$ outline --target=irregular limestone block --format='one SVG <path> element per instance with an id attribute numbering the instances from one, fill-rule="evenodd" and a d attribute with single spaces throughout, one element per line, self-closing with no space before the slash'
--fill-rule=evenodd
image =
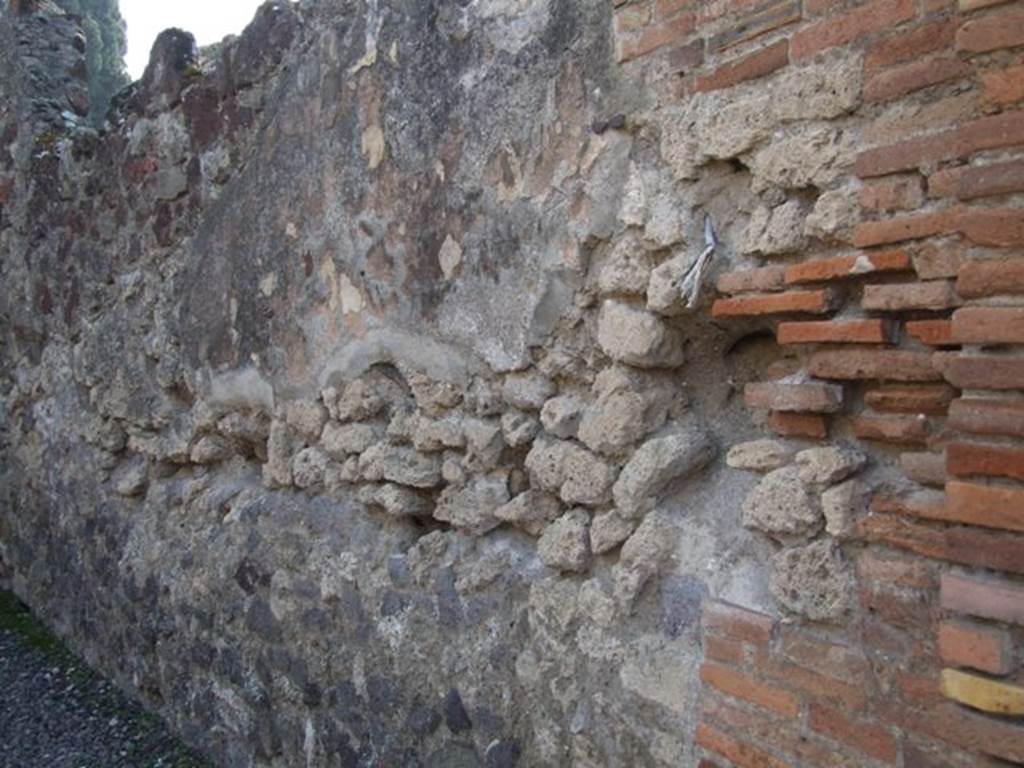
<path id="1" fill-rule="evenodd" d="M 627 236 L 617 243 L 600 271 L 598 278 L 598 289 L 603 294 L 643 295 L 646 290 L 654 264 L 652 256 L 643 247 L 639 239 L 633 236 Z"/>
<path id="2" fill-rule="evenodd" d="M 588 506 L 597 506 L 610 500 L 610 491 L 616 475 L 614 467 L 581 446 L 569 441 L 538 439 L 527 456 L 525 463 L 534 487 L 558 494 L 565 503 Z"/>
<path id="3" fill-rule="evenodd" d="M 574 395 L 561 395 L 548 400 L 542 408 L 540 418 L 545 430 L 549 433 L 564 439 L 575 437 L 581 419 L 584 403 L 580 398 Z"/>
<path id="4" fill-rule="evenodd" d="M 586 570 L 591 558 L 589 535 L 589 515 L 583 510 L 577 509 L 568 512 L 553 522 L 545 529 L 538 542 L 538 556 L 547 566 L 561 571 L 578 572 Z"/>
<path id="5" fill-rule="evenodd" d="M 821 495 L 822 508 L 826 523 L 826 531 L 838 539 L 852 538 L 855 534 L 857 521 L 868 513 L 872 489 L 858 479 L 851 479 L 827 489 Z"/>
<path id="6" fill-rule="evenodd" d="M 598 514 L 592 519 L 590 532 L 592 552 L 596 555 L 603 554 L 612 550 L 624 542 L 636 529 L 639 521 L 623 518 L 614 509 Z"/>
<path id="7" fill-rule="evenodd" d="M 650 579 L 666 562 L 675 550 L 678 538 L 678 529 L 665 517 L 660 513 L 654 513 L 646 517 L 636 530 L 625 542 L 622 549 L 619 562 L 613 567 L 613 591 L 616 601 L 622 609 L 628 612 L 632 610 L 644 587 Z"/>
<path id="8" fill-rule="evenodd" d="M 491 470 L 498 465 L 505 446 L 501 422 L 497 419 L 488 419 L 468 418 L 463 421 L 463 430 L 466 442 L 466 456 L 463 464 L 469 470 L 478 472 Z"/>
<path id="9" fill-rule="evenodd" d="M 814 621 L 831 621 L 839 619 L 848 611 L 855 591 L 851 572 L 838 545 L 831 539 L 825 538 L 801 547 L 781 550 L 772 559 L 771 590 L 776 599 L 785 609 Z"/>
<path id="10" fill-rule="evenodd" d="M 439 486 L 442 481 L 441 470 L 442 458 L 435 454 L 423 454 L 404 446 L 395 446 L 381 441 L 368 449 L 360 456 L 360 471 L 363 478 L 370 481 L 378 481 L 385 480 L 402 485 L 418 488 L 431 488 Z"/>
<path id="11" fill-rule="evenodd" d="M 315 441 L 319 438 L 328 415 L 326 408 L 318 402 L 309 400 L 296 400 L 288 403 L 285 407 L 285 419 L 287 424 L 298 434 L 309 441 Z"/>
<path id="12" fill-rule="evenodd" d="M 331 417 L 341 422 L 367 420 L 372 418 L 382 411 L 385 405 L 385 400 L 377 392 L 374 384 L 364 379 L 356 379 L 346 385 L 340 395 L 333 387 L 326 390 L 321 394 Z"/>
<path id="13" fill-rule="evenodd" d="M 507 403 L 522 410 L 531 411 L 539 411 L 546 401 L 556 394 L 556 388 L 551 380 L 539 373 L 527 371 L 509 374 L 503 384 L 503 396 Z"/>
<path id="14" fill-rule="evenodd" d="M 272 486 L 289 486 L 292 482 L 292 475 L 291 460 L 296 449 L 294 436 L 292 431 L 284 421 L 275 419 L 271 424 L 267 444 L 267 461 L 263 468 L 264 477 L 267 483 Z"/>
<path id="15" fill-rule="evenodd" d="M 826 446 L 804 450 L 797 454 L 795 460 L 802 482 L 811 485 L 831 485 L 846 479 L 857 472 L 867 464 L 867 456 L 853 448 Z"/>
<path id="16" fill-rule="evenodd" d="M 790 253 L 800 250 L 806 243 L 804 229 L 807 212 L 803 203 L 797 200 L 790 200 L 771 210 L 765 207 L 758 208 L 751 217 L 748 227 L 746 238 L 742 249 L 744 253 L 761 253 L 765 255 L 774 255 Z"/>
<path id="17" fill-rule="evenodd" d="M 319 446 L 331 457 L 343 461 L 347 456 L 361 453 L 381 439 L 381 429 L 370 425 L 350 423 L 346 424 L 339 424 L 335 422 L 328 422 L 323 430 Z"/>
<path id="18" fill-rule="evenodd" d="M 451 415 L 438 419 L 433 419 L 422 417 L 416 419 L 412 437 L 413 446 L 418 450 L 427 452 L 436 451 L 442 451 L 448 448 L 460 448 L 464 446 L 466 441 L 461 418 L 456 415 Z"/>
<path id="19" fill-rule="evenodd" d="M 613 360 L 642 368 L 675 367 L 683 363 L 684 357 L 683 340 L 678 331 L 670 327 L 658 316 L 641 308 L 616 300 L 608 300 L 603 304 L 598 321 L 598 342 L 603 351 Z"/>
<path id="20" fill-rule="evenodd" d="M 681 291 L 682 284 L 687 274 L 694 265 L 698 253 L 694 252 L 683 252 L 656 267 L 651 273 L 647 291 L 647 309 L 666 316 L 677 316 L 689 311 Z"/>
<path id="21" fill-rule="evenodd" d="M 673 483 L 694 473 L 708 463 L 714 454 L 714 446 L 709 434 L 701 427 L 692 427 L 667 435 L 651 439 L 638 449 L 623 469 L 613 489 L 616 507 L 620 515 L 628 519 L 637 519 L 653 509 Z"/>
<path id="22" fill-rule="evenodd" d="M 322 484 L 324 480 L 324 474 L 330 459 L 321 450 L 315 447 L 308 447 L 298 452 L 294 457 L 292 471 L 294 484 L 300 488 L 305 489 L 313 488 Z"/>
<path id="23" fill-rule="evenodd" d="M 762 439 L 741 443 L 733 446 L 726 455 L 726 464 L 731 468 L 759 472 L 768 472 L 779 468 L 789 463 L 793 456 L 793 452 L 784 444 L 778 441 L 769 439 Z"/>
<path id="24" fill-rule="evenodd" d="M 359 500 L 366 505 L 379 508 L 389 515 L 395 517 L 420 517 L 430 514 L 431 506 L 428 499 L 410 488 L 389 483 L 381 485 L 366 485 L 359 489 L 358 496 Z"/>
<path id="25" fill-rule="evenodd" d="M 821 527 L 823 516 L 818 498 L 801 480 L 799 467 L 787 466 L 767 474 L 752 491 L 743 505 L 743 523 L 746 527 L 758 529 L 781 541 L 810 536 Z"/>
<path id="26" fill-rule="evenodd" d="M 610 501 L 612 485 L 615 481 L 617 473 L 613 466 L 589 451 L 575 444 L 570 444 L 566 450 L 562 467 L 563 481 L 560 490 L 560 497 L 565 503 L 589 506 L 596 506 Z"/>
<path id="27" fill-rule="evenodd" d="M 539 432 L 541 427 L 539 419 L 531 414 L 516 410 L 510 410 L 502 415 L 501 419 L 502 433 L 505 441 L 511 448 L 519 448 L 530 444 Z"/>
<path id="28" fill-rule="evenodd" d="M 449 523 L 474 535 L 481 535 L 498 526 L 501 522 L 495 515 L 496 510 L 509 502 L 508 480 L 506 472 L 495 472 L 488 475 L 473 477 L 465 487 L 447 486 L 441 494 L 433 514 L 434 518 Z"/>
<path id="29" fill-rule="evenodd" d="M 516 496 L 512 500 L 496 509 L 494 515 L 498 520 L 509 523 L 534 536 L 539 536 L 547 525 L 559 517 L 562 511 L 562 506 L 557 497 L 539 490 L 530 489 Z"/>
<path id="30" fill-rule="evenodd" d="M 192 447 L 190 453 L 190 461 L 195 464 L 205 465 L 212 464 L 228 459 L 233 455 L 234 451 L 230 441 L 217 435 L 206 435 L 199 439 Z"/>

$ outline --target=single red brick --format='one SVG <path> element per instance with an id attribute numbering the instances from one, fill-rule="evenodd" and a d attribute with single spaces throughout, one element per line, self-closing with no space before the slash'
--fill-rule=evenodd
<path id="1" fill-rule="evenodd" d="M 952 281 L 929 281 L 925 282 L 873 285 L 864 285 L 861 304 L 864 309 L 882 311 L 929 310 L 935 311 L 952 308 L 961 304 Z"/>
<path id="2" fill-rule="evenodd" d="M 761 268 L 738 270 L 722 274 L 717 280 L 717 288 L 719 292 L 729 294 L 752 292 L 765 292 L 785 289 L 785 269 L 779 265 Z"/>
<path id="3" fill-rule="evenodd" d="M 906 476 L 911 480 L 925 486 L 944 487 L 946 480 L 946 457 L 944 453 L 921 452 L 905 452 L 900 455 L 900 467 Z"/>
<path id="4" fill-rule="evenodd" d="M 907 139 L 896 144 L 868 150 L 859 155 L 856 162 L 856 173 L 862 177 L 878 176 L 913 169 L 925 163 L 935 163 L 960 157 L 966 157 L 981 150 L 1004 148 L 1024 143 L 1024 121 L 1020 112 L 1006 112 L 997 115 L 980 118 L 966 123 L 958 128 L 947 130 L 924 137 Z"/>
<path id="5" fill-rule="evenodd" d="M 840 753 L 805 731 L 799 724 L 755 712 L 748 708 L 744 709 L 731 705 L 721 697 L 712 693 L 701 696 L 701 714 L 704 721 L 713 723 L 733 733 L 742 734 L 743 738 L 762 744 L 770 745 L 773 751 L 784 753 L 791 765 L 826 766 L 833 768 L 854 768 L 846 755 Z M 749 768 L 747 764 L 729 764 Z"/>
<path id="6" fill-rule="evenodd" d="M 1000 400 L 989 400 L 970 398 L 961 398 L 952 402 L 949 409 L 948 426 L 952 429 L 974 434 L 1001 435 L 1016 437 L 1024 437 L 1024 402 Z"/>
<path id="7" fill-rule="evenodd" d="M 983 102 L 988 105 L 1003 105 L 1018 102 L 1024 99 L 1024 63 L 1002 69 L 992 69 L 979 72 L 979 78 L 983 92 Z"/>
<path id="8" fill-rule="evenodd" d="M 983 444 L 962 442 L 957 442 L 947 445 L 947 470 L 950 474 L 961 477 L 974 476 L 1002 477 L 1015 480 L 1024 480 L 1024 448 L 1000 445 Z"/>
<path id="9" fill-rule="evenodd" d="M 857 561 L 858 574 L 863 579 L 885 586 L 895 586 L 913 589 L 931 589 L 934 585 L 934 578 L 927 564 L 919 560 L 898 559 L 891 557 L 884 557 L 878 553 L 869 550 L 861 553 Z"/>
<path id="10" fill-rule="evenodd" d="M 871 77 L 865 85 L 864 94 L 865 100 L 869 102 L 879 102 L 888 101 L 943 82 L 966 77 L 974 72 L 970 64 L 952 56 L 947 56 L 912 62 L 878 72 Z"/>
<path id="11" fill-rule="evenodd" d="M 707 92 L 729 88 L 740 83 L 765 76 L 780 69 L 789 63 L 788 40 L 783 40 L 766 48 L 727 63 L 719 67 L 710 75 L 696 78 L 695 87 L 696 92 Z"/>
<path id="12" fill-rule="evenodd" d="M 799 715 L 800 699 L 788 691 L 759 682 L 747 675 L 718 664 L 704 663 L 700 670 L 700 678 L 702 682 L 732 697 L 746 701 L 774 712 L 784 717 L 795 719 Z"/>
<path id="13" fill-rule="evenodd" d="M 965 22 L 956 32 L 956 46 L 958 50 L 973 53 L 980 53 L 1000 49 L 1024 45 L 1024 9 L 1009 9 L 1005 11 L 991 14 Z"/>
<path id="14" fill-rule="evenodd" d="M 867 543 L 878 543 L 915 553 L 926 557 L 964 565 L 1003 571 L 1011 573 L 1024 574 L 1024 536 L 1018 536 L 1005 532 L 993 532 L 967 526 L 938 527 L 922 524 L 901 516 L 882 514 L 874 514 L 859 520 L 858 525 L 859 534 Z"/>
<path id="15" fill-rule="evenodd" d="M 785 277 L 787 283 L 796 284 L 828 281 L 882 272 L 898 272 L 909 271 L 912 267 L 910 256 L 903 250 L 892 250 L 880 252 L 862 254 L 855 256 L 843 256 L 806 262 L 786 268 Z"/>
<path id="16" fill-rule="evenodd" d="M 1024 625 L 1024 586 L 1012 582 L 950 573 L 942 574 L 940 586 L 940 602 L 943 609 L 977 617 L 1010 623 Z"/>
<path id="17" fill-rule="evenodd" d="M 833 413 L 842 409 L 843 393 L 840 386 L 818 382 L 798 383 L 772 382 L 747 383 L 743 392 L 747 407 L 768 409 L 774 411 L 802 413 Z"/>
<path id="18" fill-rule="evenodd" d="M 968 307 L 956 311 L 953 315 L 952 324 L 953 339 L 956 343 L 985 345 L 992 344 L 1014 344 L 1024 343 L 1024 308 L 1016 307 Z"/>
<path id="19" fill-rule="evenodd" d="M 981 9 L 1010 2 L 1014 2 L 1016 0 L 958 0 L 958 9 L 962 12 L 967 12 Z"/>
<path id="20" fill-rule="evenodd" d="M 785 764 L 765 752 L 750 744 L 736 740 L 705 722 L 700 722 L 697 727 L 695 740 L 698 745 L 722 756 L 741 768 L 788 768 Z"/>
<path id="21" fill-rule="evenodd" d="M 0 204 L 4 204 L 9 200 L 14 188 L 14 177 L 0 177 Z"/>
<path id="22" fill-rule="evenodd" d="M 734 666 L 742 666 L 745 662 L 745 656 L 743 644 L 729 639 L 715 636 L 704 637 L 705 658 Z"/>
<path id="23" fill-rule="evenodd" d="M 901 444 L 926 444 L 930 429 L 929 422 L 923 415 L 907 416 L 888 415 L 884 416 L 862 414 L 852 419 L 852 426 L 854 433 L 859 439 Z"/>
<path id="24" fill-rule="evenodd" d="M 905 326 L 908 334 L 919 342 L 931 346 L 948 346 L 956 344 L 952 338 L 952 324 L 950 320 L 924 320 L 922 321 L 908 321 Z"/>
<path id="25" fill-rule="evenodd" d="M 860 208 L 871 211 L 885 211 L 910 210 L 918 208 L 924 200 L 924 195 L 920 175 L 909 177 L 882 178 L 865 184 L 861 191 L 860 198 Z"/>
<path id="26" fill-rule="evenodd" d="M 985 389 L 1004 390 L 1024 388 L 1024 358 L 1003 357 L 987 355 L 969 356 L 956 353 L 934 353 L 935 365 L 949 383 L 961 389 Z"/>
<path id="27" fill-rule="evenodd" d="M 757 668 L 760 677 L 769 679 L 808 695 L 814 699 L 830 703 L 852 711 L 862 709 L 870 698 L 864 679 L 853 684 L 844 683 L 831 676 L 822 675 L 798 665 L 762 653 L 757 656 Z"/>
<path id="28" fill-rule="evenodd" d="M 763 6 L 736 18 L 734 22 L 708 39 L 709 50 L 718 51 L 758 37 L 771 31 L 799 20 L 801 15 L 799 0 L 775 0 Z"/>
<path id="29" fill-rule="evenodd" d="M 777 330 L 777 342 L 781 345 L 816 343 L 842 343 L 875 344 L 891 343 L 895 341 L 894 325 L 884 320 L 862 320 L 787 322 L 780 323 Z"/>
<path id="30" fill-rule="evenodd" d="M 729 317 L 758 316 L 772 314 L 809 313 L 818 314 L 831 311 L 835 307 L 837 297 L 831 291 L 825 290 L 792 291 L 775 294 L 754 294 L 733 298 L 716 300 L 712 307 L 712 317 Z"/>
<path id="31" fill-rule="evenodd" d="M 782 653 L 790 661 L 817 674 L 854 684 L 860 683 L 870 671 L 870 664 L 860 649 L 818 638 L 790 625 L 782 627 Z"/>
<path id="32" fill-rule="evenodd" d="M 1007 194 L 1024 191 L 1024 160 L 1013 161 L 977 166 L 970 166 L 960 169 L 956 177 L 955 193 L 960 200 L 968 200 L 990 196 Z"/>
<path id="33" fill-rule="evenodd" d="M 809 725 L 814 730 L 851 747 L 865 754 L 885 762 L 894 763 L 898 752 L 898 743 L 890 731 L 878 725 L 851 720 L 835 709 L 812 702 L 809 709 Z"/>
<path id="34" fill-rule="evenodd" d="M 870 71 L 908 61 L 915 61 L 928 54 L 949 49 L 954 39 L 955 21 L 943 19 L 939 21 L 923 25 L 904 32 L 899 32 L 870 47 L 865 58 L 865 69 Z"/>
<path id="35" fill-rule="evenodd" d="M 926 734 L 977 755 L 989 755 L 1017 764 L 1024 763 L 1024 729 L 1015 723 L 1001 720 L 951 704 L 947 704 L 923 710 L 904 708 L 894 712 L 898 725 L 906 730 Z"/>
<path id="36" fill-rule="evenodd" d="M 907 139 L 892 145 L 875 148 L 859 153 L 855 163 L 855 172 L 860 178 L 865 178 L 914 169 L 925 163 L 935 163 L 957 157 L 957 129 L 951 129 L 924 137 Z"/>
<path id="37" fill-rule="evenodd" d="M 979 245 L 1002 247 L 1024 246 L 1024 210 L 1010 209 L 1003 210 L 995 209 L 971 209 L 961 213 L 957 218 L 957 227 L 971 241 Z"/>
<path id="38" fill-rule="evenodd" d="M 964 250 L 960 243 L 922 243 L 913 256 L 914 267 L 921 279 L 927 280 L 956 277 L 958 271 L 965 261 Z"/>
<path id="39" fill-rule="evenodd" d="M 873 513 L 882 514 L 896 514 L 911 517 L 936 520 L 945 519 L 948 515 L 945 509 L 945 497 L 943 492 L 922 490 L 899 494 L 878 493 L 872 498 L 871 507 Z"/>
<path id="40" fill-rule="evenodd" d="M 914 17 L 916 11 L 915 4 L 909 0 L 874 0 L 849 11 L 802 29 L 793 37 L 792 50 L 794 60 L 805 59 L 827 49 L 839 47 L 869 33 L 890 29 L 900 23 Z"/>
<path id="41" fill-rule="evenodd" d="M 944 384 L 936 385 L 895 385 L 871 389 L 865 392 L 864 399 L 866 404 L 875 410 L 883 412 L 941 414 L 946 412 L 955 394 L 955 390 Z"/>
<path id="42" fill-rule="evenodd" d="M 757 645 L 767 645 L 771 640 L 775 621 L 768 615 L 720 601 L 708 601 L 703 605 L 702 624 L 705 631 L 712 630 L 728 637 Z"/>
<path id="43" fill-rule="evenodd" d="M 947 664 L 975 669 L 998 675 L 1009 674 L 1011 667 L 1012 649 L 1012 641 L 1008 633 L 1004 630 L 964 621 L 947 621 L 940 624 L 938 635 L 938 648 L 940 658 Z"/>
<path id="44" fill-rule="evenodd" d="M 651 26 L 635 37 L 620 40 L 619 57 L 619 62 L 625 62 L 645 55 L 672 43 L 684 41 L 695 29 L 695 17 L 691 14 L 683 14 L 669 21 L 661 22 Z"/>
<path id="45" fill-rule="evenodd" d="M 812 376 L 825 379 L 854 380 L 882 380 L 908 382 L 927 382 L 941 380 L 942 376 L 933 366 L 932 354 L 896 350 L 848 348 L 841 350 L 825 350 L 814 353 L 809 360 L 808 369 Z"/>
<path id="46" fill-rule="evenodd" d="M 773 432 L 782 436 L 815 439 L 822 439 L 828 436 L 828 422 L 825 416 L 817 414 L 809 414 L 773 412 L 769 414 L 768 425 Z"/>
<path id="47" fill-rule="evenodd" d="M 964 171 L 964 167 L 955 167 L 937 171 L 931 174 L 928 178 L 928 196 L 932 198 L 942 198 L 955 197 L 957 186 L 960 176 Z"/>
<path id="48" fill-rule="evenodd" d="M 854 231 L 854 246 L 862 248 L 924 238 L 936 235 L 956 232 L 958 225 L 964 220 L 953 211 L 942 211 L 938 212 L 911 215 L 879 221 L 863 222 L 857 225 Z"/>
<path id="49" fill-rule="evenodd" d="M 946 486 L 946 507 L 949 520 L 986 527 L 1017 531 L 1024 531 L 1024 489 L 981 485 L 960 481 L 949 481 Z"/>
<path id="50" fill-rule="evenodd" d="M 967 299 L 981 298 L 1003 294 L 1024 295 L 1024 259 L 998 260 L 975 261 L 965 264 L 959 271 L 956 287 L 958 294 Z"/>
<path id="51" fill-rule="evenodd" d="M 984 150 L 1004 148 L 1024 143 L 1024 126 L 1022 122 L 1024 112 L 1014 111 L 977 119 L 966 123 L 957 130 L 958 150 L 965 155 Z"/>

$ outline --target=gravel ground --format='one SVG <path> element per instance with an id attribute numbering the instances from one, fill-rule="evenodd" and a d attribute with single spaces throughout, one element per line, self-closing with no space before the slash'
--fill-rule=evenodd
<path id="1" fill-rule="evenodd" d="M 41 627 L 12 595 L 0 591 L 0 768 L 210 768 L 210 764 L 182 746 L 159 720 L 146 713 L 67 651 L 51 634 Z"/>

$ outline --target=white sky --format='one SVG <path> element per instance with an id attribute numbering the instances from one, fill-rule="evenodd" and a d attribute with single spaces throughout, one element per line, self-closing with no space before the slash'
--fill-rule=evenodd
<path id="1" fill-rule="evenodd" d="M 149 53 L 156 36 L 162 31 L 171 27 L 178 27 L 190 32 L 194 35 L 199 46 L 219 41 L 226 35 L 239 33 L 252 19 L 262 0 L 120 0 L 120 11 L 127 24 L 128 51 L 126 61 L 130 76 L 134 79 L 141 77 L 149 57 Z"/>

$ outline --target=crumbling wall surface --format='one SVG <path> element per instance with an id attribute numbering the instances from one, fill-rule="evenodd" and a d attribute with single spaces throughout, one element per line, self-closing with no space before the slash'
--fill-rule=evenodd
<path id="1" fill-rule="evenodd" d="M 181 30 L 161 35 L 144 78 L 116 98 L 104 133 L 84 125 L 80 42 L 73 18 L 21 3 L 0 18 L 0 202 L 0 452 L 0 576 L 91 661 L 133 690 L 222 765 L 968 766 L 1023 760 L 1021 509 L 1019 269 L 1022 27 L 1018 4 L 977 0 L 699 0 L 481 0 L 465 3 L 383 0 L 266 2 L 250 26 L 206 62 Z M 694 303 L 683 297 L 711 224 L 716 246 Z"/>

